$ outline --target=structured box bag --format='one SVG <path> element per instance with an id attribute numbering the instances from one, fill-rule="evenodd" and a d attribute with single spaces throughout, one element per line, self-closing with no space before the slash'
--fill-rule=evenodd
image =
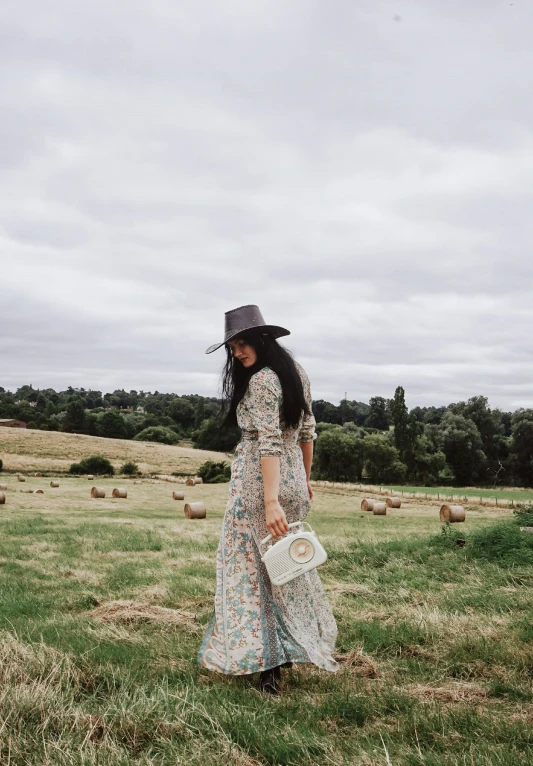
<path id="1" fill-rule="evenodd" d="M 300 521 L 289 524 L 289 533 L 275 543 L 270 545 L 262 557 L 264 563 L 271 581 L 275 585 L 282 585 L 311 570 L 324 563 L 327 559 L 326 551 L 318 539 L 315 533 L 307 522 Z M 272 535 L 268 535 L 259 544 L 260 550 L 272 540 Z M 302 528 L 297 531 L 296 527 Z"/>

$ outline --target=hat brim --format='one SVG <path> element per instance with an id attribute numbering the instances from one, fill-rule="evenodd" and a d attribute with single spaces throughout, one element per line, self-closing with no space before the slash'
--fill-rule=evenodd
<path id="1" fill-rule="evenodd" d="M 231 335 L 222 342 L 211 346 L 205 351 L 206 355 L 212 353 L 220 348 L 230 341 L 243 335 L 254 332 L 258 334 L 271 334 L 275 338 L 286 336 L 291 334 L 288 329 L 277 326 L 263 325 L 261 326 L 255 326 L 244 329 L 241 329 Z"/>

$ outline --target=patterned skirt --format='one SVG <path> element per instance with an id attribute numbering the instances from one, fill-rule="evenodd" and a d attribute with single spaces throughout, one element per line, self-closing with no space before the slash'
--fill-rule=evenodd
<path id="1" fill-rule="evenodd" d="M 242 675 L 264 670 L 289 662 L 300 663 L 310 662 L 328 671 L 337 671 L 337 665 L 332 656 L 337 633 L 336 623 L 317 571 L 313 570 L 282 586 L 272 586 L 262 560 L 258 544 L 268 533 L 265 522 L 261 468 L 257 442 L 245 440 L 238 445 L 233 463 L 229 494 L 217 555 L 215 608 L 198 656 L 199 664 L 211 670 L 231 675 Z M 305 518 L 310 507 L 301 452 L 297 443 L 286 443 L 280 462 L 280 502 L 290 523 Z"/>

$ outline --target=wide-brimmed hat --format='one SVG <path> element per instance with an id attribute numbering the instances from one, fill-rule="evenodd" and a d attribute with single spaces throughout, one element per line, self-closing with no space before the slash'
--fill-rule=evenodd
<path id="1" fill-rule="evenodd" d="M 225 313 L 225 336 L 223 341 L 213 345 L 208 348 L 205 353 L 208 354 L 213 352 L 231 340 L 234 339 L 247 332 L 256 331 L 266 334 L 270 334 L 275 338 L 290 335 L 290 331 L 280 326 L 266 324 L 258 305 L 246 305 L 234 309 Z"/>

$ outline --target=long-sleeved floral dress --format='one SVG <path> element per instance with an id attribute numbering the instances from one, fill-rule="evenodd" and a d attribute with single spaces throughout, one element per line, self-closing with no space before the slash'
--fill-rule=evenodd
<path id="1" fill-rule="evenodd" d="M 251 378 L 247 391 L 237 408 L 237 418 L 242 434 L 232 465 L 229 495 L 217 555 L 217 579 L 214 612 L 198 656 L 199 664 L 211 670 L 232 675 L 243 675 L 268 669 L 289 662 L 311 662 L 328 671 L 335 671 L 338 667 L 332 656 L 337 633 L 336 623 L 317 571 L 313 570 L 281 586 L 271 585 L 257 544 L 269 534 L 266 525 L 262 474 L 260 458 L 264 456 L 280 456 L 280 479 L 279 500 L 289 523 L 305 519 L 310 508 L 303 458 L 298 442 L 312 441 L 315 437 L 315 422 L 313 414 L 302 416 L 298 429 L 286 428 L 280 418 L 282 391 L 278 375 L 266 366 Z M 310 384 L 305 371 L 298 365 L 307 403 L 311 411 Z"/>

